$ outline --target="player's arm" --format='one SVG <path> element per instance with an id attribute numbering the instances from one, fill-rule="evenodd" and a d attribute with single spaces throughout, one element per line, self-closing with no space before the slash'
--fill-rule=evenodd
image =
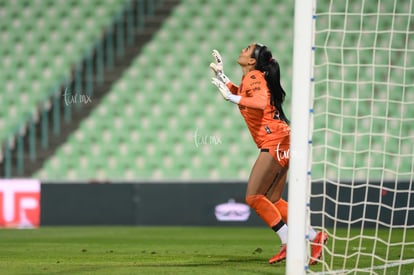
<path id="1" fill-rule="evenodd" d="M 255 80 L 253 81 L 248 81 L 244 83 L 244 87 L 248 90 L 244 94 L 248 95 L 246 96 L 236 95 L 231 93 L 228 87 L 217 78 L 212 78 L 212 83 L 216 86 L 223 97 L 226 100 L 239 105 L 251 108 L 256 109 L 264 110 L 266 108 L 268 99 L 267 90 L 267 86 L 264 80 L 260 81 Z"/>
<path id="2" fill-rule="evenodd" d="M 248 107 L 250 108 L 263 110 L 266 108 L 267 104 L 268 97 L 267 96 L 267 91 L 263 89 L 259 90 L 257 90 L 252 93 L 252 96 L 242 96 L 238 104 L 242 106 Z"/>
<path id="3" fill-rule="evenodd" d="M 213 85 L 215 85 L 224 99 L 233 103 L 238 104 L 239 104 L 240 101 L 242 97 L 239 95 L 232 94 L 229 88 L 219 79 L 217 77 L 213 77 L 211 81 Z"/>
<path id="4" fill-rule="evenodd" d="M 263 110 L 266 108 L 268 101 L 268 90 L 267 85 L 265 79 L 261 75 L 257 74 L 253 74 L 249 76 L 251 77 L 246 77 L 243 82 L 243 89 L 246 89 L 246 92 L 242 91 L 242 94 L 247 96 L 242 96 L 239 102 L 239 105 L 251 108 Z"/>
<path id="5" fill-rule="evenodd" d="M 256 77 L 252 78 L 247 78 L 243 83 L 243 88 L 247 90 L 241 94 L 248 96 L 243 96 L 240 100 L 239 105 L 251 108 L 256 109 L 264 110 L 266 108 L 268 99 L 268 90 L 266 82 L 262 77 Z"/>
<path id="6" fill-rule="evenodd" d="M 238 92 L 239 87 L 230 81 L 230 82 L 225 85 L 229 88 L 229 89 L 231 93 L 236 95 Z"/>

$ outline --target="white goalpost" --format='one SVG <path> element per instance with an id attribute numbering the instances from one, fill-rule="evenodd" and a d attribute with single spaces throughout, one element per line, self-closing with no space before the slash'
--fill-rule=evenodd
<path id="1" fill-rule="evenodd" d="M 310 112 L 311 100 L 312 53 L 311 49 L 312 45 L 313 27 L 312 21 L 313 11 L 313 6 L 312 1 L 302 0 L 296 0 L 294 10 L 294 38 L 293 61 L 291 122 L 290 170 L 288 182 L 288 201 L 289 205 L 288 210 L 288 238 L 286 268 L 286 274 L 304 274 L 306 269 L 307 250 L 306 236 L 307 205 L 308 189 L 310 177 L 309 173 L 310 169 L 309 163 L 310 147 L 309 141 L 310 133 L 310 120 L 311 116 Z"/>
<path id="2" fill-rule="evenodd" d="M 296 0 L 295 4 L 291 139 L 290 171 L 288 187 L 289 215 L 289 229 L 286 274 L 414 274 L 414 0 L 316 0 L 312 1 Z M 311 241 L 306 237 L 309 224 L 328 233 L 329 239 L 323 250 L 323 256 L 318 265 L 308 266 Z"/>

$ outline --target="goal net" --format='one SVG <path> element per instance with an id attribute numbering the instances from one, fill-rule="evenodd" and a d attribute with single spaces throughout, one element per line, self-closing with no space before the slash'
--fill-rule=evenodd
<path id="1" fill-rule="evenodd" d="M 304 272 L 330 274 L 414 274 L 414 74 L 414 0 L 314 0 L 313 17 L 312 59 L 309 136 L 304 135 L 304 140 L 310 137 L 307 207 L 307 223 L 329 234 L 329 239 L 323 250 L 323 256 L 318 265 L 308 267 L 306 262 Z M 311 242 L 307 239 L 305 249 L 309 249 Z M 295 28 L 301 27 L 295 21 Z M 291 173 L 297 173 L 292 166 Z M 295 106 L 292 101 L 292 113 Z"/>

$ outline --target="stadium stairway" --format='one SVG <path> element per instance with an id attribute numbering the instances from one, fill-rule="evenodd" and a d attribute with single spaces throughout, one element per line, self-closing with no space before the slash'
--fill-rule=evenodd
<path id="1" fill-rule="evenodd" d="M 40 111 L 32 118 L 32 122 L 27 124 L 27 128 L 19 130 L 23 135 L 17 135 L 3 145 L 0 161 L 0 178 L 29 177 L 39 169 L 48 158 L 54 154 L 56 149 L 67 141 L 68 137 L 79 127 L 79 123 L 87 117 L 100 103 L 102 98 L 109 92 L 114 81 L 121 77 L 125 69 L 129 67 L 131 62 L 162 24 L 163 20 L 167 17 L 179 0 L 162 0 L 156 5 L 151 2 L 145 6 L 146 14 L 142 19 L 138 18 L 137 4 L 145 1 L 131 1 L 131 5 L 134 10 L 130 13 L 126 12 L 122 14 L 119 21 L 123 24 L 124 35 L 120 35 L 115 22 L 112 27 L 113 33 L 107 32 L 97 44 L 103 44 L 103 60 L 108 64 L 102 64 L 104 69 L 99 72 L 98 65 L 98 48 L 92 49 L 92 60 L 82 60 L 80 67 L 73 66 L 69 81 L 60 85 L 58 94 L 50 98 L 44 111 Z M 136 28 L 133 32 L 132 40 L 127 34 L 127 20 L 135 20 Z M 80 94 L 76 99 L 73 95 L 65 96 L 76 90 L 83 92 L 89 90 L 93 90 L 93 95 Z M 107 43 L 113 43 L 113 56 L 109 63 L 106 50 Z M 87 87 L 88 65 L 92 66 L 92 72 L 91 87 Z M 127 18 L 131 14 L 135 14 L 135 18 Z M 76 83 L 76 78 L 81 79 L 80 83 Z M 31 148 L 36 148 L 34 152 Z"/>

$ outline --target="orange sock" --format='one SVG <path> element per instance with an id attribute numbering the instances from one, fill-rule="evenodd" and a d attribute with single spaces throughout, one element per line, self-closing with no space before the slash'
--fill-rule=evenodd
<path id="1" fill-rule="evenodd" d="M 252 208 L 256 211 L 256 212 L 267 225 L 271 228 L 272 228 L 277 225 L 282 221 L 282 217 L 277 207 L 263 195 L 250 195 L 246 197 L 246 203 Z"/>
<path id="2" fill-rule="evenodd" d="M 279 199 L 278 201 L 274 203 L 274 204 L 279 211 L 283 221 L 286 225 L 288 221 L 288 203 L 283 199 Z"/>

